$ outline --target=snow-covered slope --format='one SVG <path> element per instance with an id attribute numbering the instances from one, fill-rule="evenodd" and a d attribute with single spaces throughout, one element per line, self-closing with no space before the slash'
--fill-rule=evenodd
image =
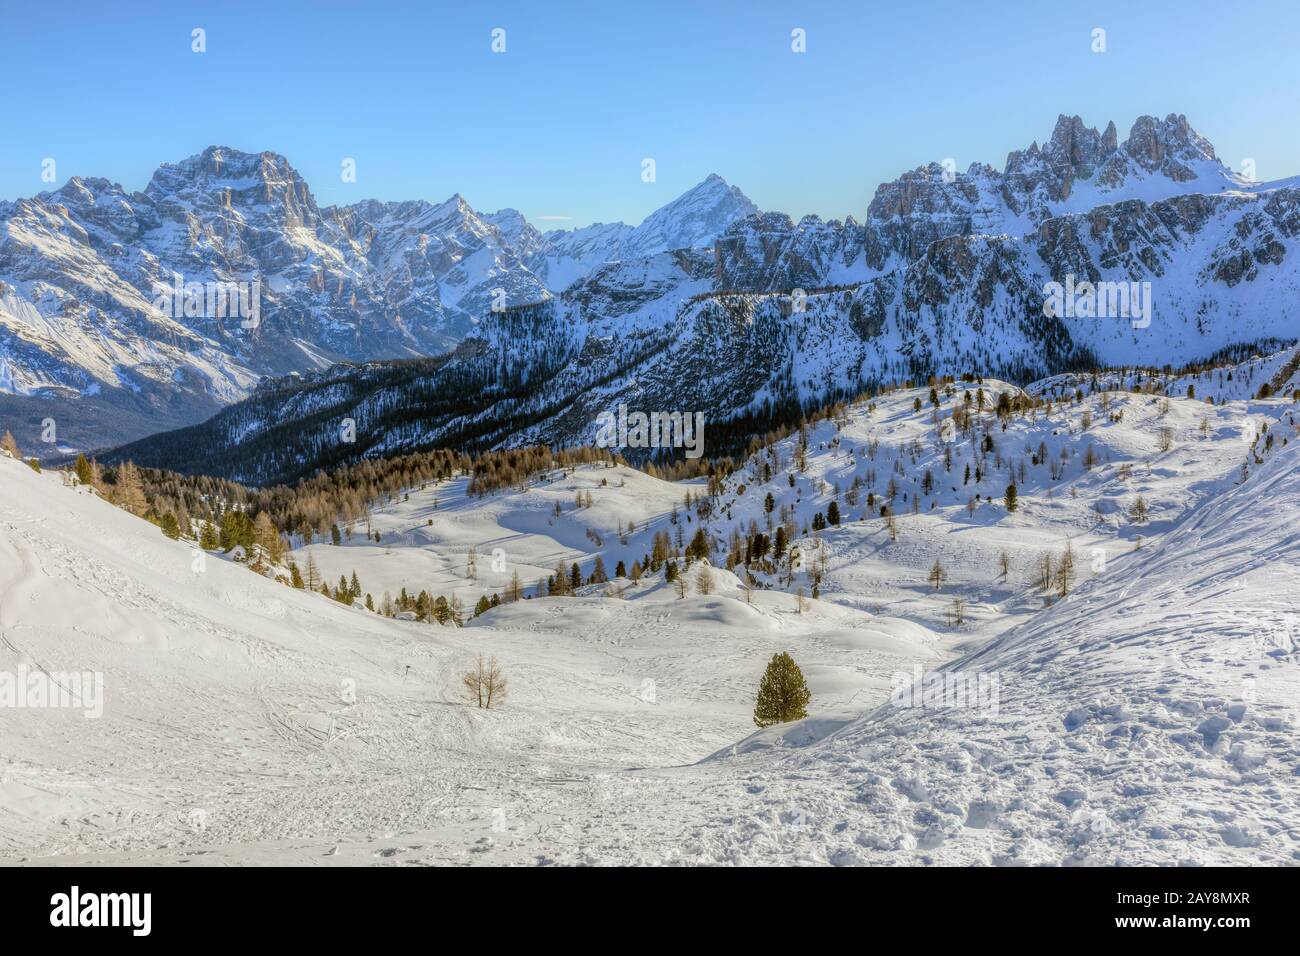
<path id="1" fill-rule="evenodd" d="M 90 671 L 103 677 L 102 717 L 86 718 L 82 709 L 0 708 L 5 746 L 0 759 L 0 860 L 28 861 L 385 863 L 414 859 L 483 863 L 526 831 L 531 848 L 513 863 L 568 856 L 569 801 L 580 792 L 613 808 L 624 769 L 691 762 L 746 733 L 757 679 L 772 653 L 790 649 L 800 658 L 825 712 L 846 715 L 888 693 L 889 674 L 938 657 L 935 640 L 924 627 L 827 605 L 797 613 L 785 594 L 742 601 L 735 577 L 716 570 L 717 593 L 678 599 L 660 578 L 629 589 L 625 600 L 604 596 L 529 600 L 494 610 L 464 630 L 391 620 L 272 582 L 235 563 L 161 536 L 156 527 L 0 454 L 0 673 Z M 498 656 L 511 684 L 507 705 L 487 713 L 463 703 L 459 676 L 483 651 Z M 476 515 L 460 500 L 445 519 L 468 539 L 493 523 L 491 511 Z M 535 542 L 545 535 L 545 517 L 520 510 L 497 515 L 505 527 L 536 525 Z M 437 580 L 432 550 L 424 553 L 428 580 Z M 632 826 L 636 813 L 628 806 L 618 816 Z M 600 860 L 621 855 L 592 848 Z"/>
<path id="2" fill-rule="evenodd" d="M 104 677 L 103 717 L 88 719 L 78 710 L 0 709 L 6 745 L 0 764 L 0 858 L 27 862 L 312 863 L 1279 863 L 1295 861 L 1300 802 L 1295 746 L 1300 556 L 1290 525 L 1300 494 L 1294 403 L 1287 399 L 1205 401 L 1140 393 L 1100 393 L 1001 418 L 978 406 L 1016 388 L 989 380 L 940 388 L 937 418 L 926 389 L 891 392 L 758 453 L 710 495 L 704 482 L 669 483 L 623 467 L 587 466 L 539 475 L 525 488 L 472 498 L 461 477 L 412 492 L 371 515 L 379 544 L 361 536 L 297 551 L 331 578 L 356 572 L 368 593 L 424 589 L 465 602 L 502 590 L 514 570 L 528 586 L 559 563 L 628 562 L 644 554 L 654 533 L 706 527 L 716 545 L 710 593 L 700 593 L 694 571 L 684 598 L 658 574 L 493 608 L 463 629 L 389 619 L 274 583 L 215 553 L 203 554 L 85 492 L 0 455 L 0 670 L 95 671 Z M 750 734 L 749 713 L 763 663 L 788 650 L 807 674 L 814 697 L 808 720 Z M 731 533 L 767 529 L 767 494 L 801 556 L 786 573 L 722 568 Z M 890 696 L 933 669 L 985 679 L 977 706 L 935 711 Z M 486 713 L 460 703 L 458 677 L 480 651 L 498 656 L 512 684 L 507 705 Z M 1050 599 L 1034 582 L 1036 563 L 1070 543 L 1079 559 L 1073 589 Z M 977 415 L 969 432 L 941 425 L 970 395 Z M 864 497 L 882 501 L 893 483 L 897 537 Z M 1019 508 L 1008 514 L 1002 492 L 1011 473 L 1020 483 Z M 926 577 L 935 559 L 948 570 L 938 589 Z M 1150 501 L 1146 520 L 1128 516 L 1136 496 Z M 816 530 L 835 499 L 842 523 Z"/>
<path id="3" fill-rule="evenodd" d="M 719 858 L 763 861 L 782 851 L 837 863 L 932 862 L 951 864 L 1294 864 L 1300 856 L 1295 824 L 1300 811 L 1300 767 L 1293 741 L 1300 712 L 1300 544 L 1290 529 L 1300 495 L 1300 452 L 1294 440 L 1252 478 L 1196 511 L 1152 551 L 1133 553 L 1036 618 L 943 669 L 944 674 L 982 675 L 997 682 L 997 706 L 933 709 L 900 703 L 880 708 L 803 751 L 755 757 L 723 757 L 710 768 L 714 788 L 696 791 L 696 801 L 707 803 L 726 789 L 717 775 L 763 781 L 767 816 L 749 811 L 730 829 L 700 821 L 700 842 Z M 799 813 L 804 827 L 791 836 L 781 817 Z M 743 805 L 733 800 L 718 811 L 723 816 Z"/>
<path id="4" fill-rule="evenodd" d="M 823 564 L 822 601 L 921 622 L 938 631 L 942 648 L 962 654 L 940 671 L 991 693 L 975 707 L 941 710 L 891 704 L 845 722 L 839 711 L 750 736 L 690 768 L 646 770 L 617 782 L 618 799 L 638 806 L 636 843 L 615 842 L 620 859 L 638 862 L 1011 864 L 1016 865 L 1286 863 L 1300 857 L 1295 835 L 1300 799 L 1293 735 L 1300 712 L 1300 551 L 1288 527 L 1300 497 L 1294 404 L 1288 400 L 1232 400 L 1222 405 L 1149 394 L 1099 394 L 1032 416 L 1015 416 L 952 443 L 954 468 L 948 472 L 931 411 L 912 411 L 926 390 L 904 390 L 809 430 L 806 467 L 795 467 L 797 437 L 759 455 L 728 481 L 711 505 L 710 534 L 725 549 L 729 529 L 765 528 L 765 496 L 774 495 L 773 517 L 792 516 L 802 557 L 790 582 L 758 572 L 757 585 L 812 588 L 811 567 Z M 608 563 L 640 554 L 670 496 L 633 484 L 626 500 L 601 485 L 599 468 L 471 506 L 450 484 L 435 492 L 437 509 L 419 494 L 381 514 L 386 538 L 406 527 L 441 551 L 489 539 L 530 554 L 536 545 L 465 523 L 527 509 L 569 544 L 558 557 L 587 566 L 596 552 Z M 401 536 L 382 560 L 377 546 L 311 547 L 328 573 L 404 568 L 383 587 L 409 586 Z M 1034 580 L 1041 557 L 1061 554 L 1068 543 L 1077 558 L 1076 579 L 1068 597 L 1042 591 Z M 888 480 L 897 482 L 898 538 L 862 504 Z M 1027 468 L 1014 515 L 1003 504 L 1006 474 L 1041 444 L 1049 457 Z M 603 802 L 584 825 L 600 844 L 616 830 L 620 809 Z M 434 585 L 471 601 L 478 595 L 452 559 Z M 810 535 L 805 528 L 835 499 L 843 524 Z M 927 470 L 939 477 L 915 514 L 908 503 Z M 644 537 L 625 546 L 608 532 L 633 520 Z M 1136 523 L 1127 510 L 1139 495 L 1150 502 L 1150 518 Z M 948 572 L 940 590 L 929 585 L 926 572 L 937 558 Z M 595 509 L 569 509 L 575 491 L 597 494 Z M 943 399 L 940 415 L 964 404 L 965 384 Z M 960 478 L 967 463 L 986 468 L 984 482 Z M 986 397 L 1016 390 L 1002 382 L 985 381 Z M 873 471 L 879 478 L 861 481 L 857 506 L 847 505 L 849 489 Z M 953 598 L 964 600 L 965 624 L 953 625 Z M 588 527 L 606 532 L 604 548 L 581 533 Z M 899 690 L 923 671 L 890 675 Z M 986 432 L 995 446 L 979 455 Z"/>
<path id="5" fill-rule="evenodd" d="M 851 607 L 910 618 L 938 630 L 947 626 L 956 597 L 965 601 L 963 640 L 991 637 L 1041 609 L 1056 593 L 1035 583 L 1043 557 L 1057 558 L 1068 543 L 1076 555 L 1075 580 L 1087 580 L 1110 561 L 1146 545 L 1240 481 L 1242 464 L 1248 469 L 1294 427 L 1293 399 L 1231 399 L 1203 381 L 1198 398 L 1164 397 L 1148 378 L 1142 391 L 1097 392 L 1086 379 L 1067 391 L 1035 384 L 1028 391 L 1049 395 L 1054 404 L 1000 417 L 993 411 L 1000 397 L 1026 394 L 1009 383 L 987 380 L 938 387 L 935 407 L 926 388 L 897 390 L 851 406 L 740 462 L 736 472 L 719 481 L 705 508 L 687 507 L 685 497 L 705 494 L 705 482 L 669 485 L 630 469 L 594 467 L 543 475 L 526 491 L 499 492 L 483 500 L 466 498 L 466 478 L 411 490 L 407 499 L 378 510 L 371 520 L 384 539 L 374 544 L 353 528 L 341 548 L 316 543 L 308 548 L 329 581 L 356 571 L 373 596 L 427 588 L 459 596 L 467 606 L 505 586 L 511 572 L 490 570 L 491 549 L 502 547 L 528 587 L 553 571 L 556 561 L 577 562 L 587 576 L 599 556 L 608 571 L 644 558 L 660 530 L 687 540 L 705 526 L 716 564 L 725 561 L 736 539 L 783 529 L 789 546 L 802 554 L 789 569 L 750 566 L 753 586 L 794 593 L 797 587 Z M 1255 361 L 1217 371 L 1227 385 L 1250 377 Z M 935 590 L 926 577 L 936 559 L 945 567 L 944 587 Z M 470 581 L 464 569 L 470 546 L 479 548 L 478 576 Z M 1018 511 L 1008 514 L 1004 498 L 1008 484 L 1017 485 Z M 818 530 L 834 502 L 841 523 Z M 594 493 L 594 505 L 574 507 L 576 497 Z M 1139 497 L 1146 508 L 1140 521 L 1130 514 Z M 956 426 L 953 414 L 971 413 L 969 425 Z M 893 533 L 881 512 L 886 506 L 895 513 Z"/>

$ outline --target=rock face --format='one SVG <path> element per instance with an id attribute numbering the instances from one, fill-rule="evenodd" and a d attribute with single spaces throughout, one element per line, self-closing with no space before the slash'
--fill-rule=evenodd
<path id="1" fill-rule="evenodd" d="M 1122 145 L 1112 122 L 1101 132 L 1086 126 L 1080 117 L 1060 117 L 1047 144 L 1010 153 L 1003 172 L 977 162 L 961 173 L 953 162 L 924 165 L 878 187 L 861 225 L 850 217 L 842 223 L 807 216 L 796 225 L 782 214 L 762 214 L 736 222 L 720 236 L 720 288 L 773 291 L 866 281 L 887 272 L 903 269 L 923 256 L 932 243 L 951 237 L 977 234 L 1024 237 L 1048 219 L 1130 199 L 1154 201 L 1192 192 L 1209 194 L 1252 187 L 1218 163 L 1211 145 L 1190 128 L 1185 117 L 1172 115 L 1163 120 L 1141 116 Z"/>
<path id="2" fill-rule="evenodd" d="M 1045 220 L 1028 236 L 953 235 L 931 243 L 917 261 L 862 282 L 805 291 L 718 292 L 714 287 L 719 261 L 790 264 L 777 283 L 822 275 L 799 250 L 800 226 L 814 236 L 828 224 L 776 222 L 733 248 L 720 239 L 717 251 L 681 251 L 607 265 L 539 306 L 490 317 L 446 360 L 335 369 L 299 380 L 276 382 L 193 429 L 160 435 L 117 451 L 116 457 L 254 482 L 290 480 L 342 459 L 444 446 L 570 445 L 595 441 L 598 415 L 625 403 L 634 410 L 701 411 L 709 423 L 739 435 L 765 430 L 774 421 L 884 383 L 971 371 L 1023 382 L 1061 371 L 1115 364 L 1182 364 L 1243 342 L 1295 338 L 1300 324 L 1300 189 L 1182 195 L 1152 203 L 1134 199 Z M 1045 315 L 1046 289 L 1070 278 L 1134 291 L 1131 313 Z M 357 422 L 357 444 L 344 447 L 338 440 L 343 417 Z M 774 273 L 754 273 L 747 279 L 774 284 Z M 750 250 L 744 258 L 723 255 L 735 247 Z"/>
<path id="3" fill-rule="evenodd" d="M 514 209 L 478 214 L 459 194 L 442 203 L 364 201 L 351 206 L 319 208 L 307 184 L 284 156 L 214 146 L 191 158 L 158 168 L 144 192 L 131 194 L 107 180 L 74 178 L 59 190 L 0 205 L 0 411 L 29 445 L 53 400 L 66 420 L 77 418 L 77 406 L 89 395 L 120 413 L 100 415 L 76 447 L 109 445 L 167 425 L 195 421 L 248 394 L 260 376 L 311 371 L 339 362 L 435 355 L 455 348 L 492 309 L 539 302 L 608 262 L 712 243 L 714 235 L 755 208 L 739 191 L 713 175 L 642 223 L 540 233 Z M 160 290 L 171 290 L 178 280 L 184 283 L 258 282 L 259 321 L 252 327 L 215 309 L 158 308 Z"/>
<path id="4" fill-rule="evenodd" d="M 106 387 L 192 420 L 248 393 L 260 375 L 302 374 L 272 382 L 168 451 L 166 438 L 133 448 L 138 460 L 187 468 L 180 446 L 247 480 L 288 474 L 319 459 L 464 442 L 482 445 L 592 440 L 596 411 L 617 402 L 704 411 L 712 422 L 755 422 L 892 380 L 971 370 L 1019 381 L 1102 363 L 1193 361 L 1231 344 L 1297 336 L 1299 191 L 1291 185 L 1249 183 L 1227 170 L 1183 116 L 1140 117 L 1122 143 L 1112 122 L 1102 131 L 1062 116 L 1045 145 L 1011 153 L 1002 172 L 978 162 L 960 173 L 950 160 L 919 167 L 878 188 L 862 222 L 758 212 L 740 192 L 714 175 L 635 227 L 617 223 L 539 233 L 515 210 L 478 214 L 461 198 L 318 209 L 305 184 L 282 157 L 214 149 L 158 172 L 143 195 L 128 195 L 106 181 L 74 180 L 59 191 L 0 207 L 0 389 L 15 397 L 57 382 L 81 394 Z M 262 280 L 261 326 L 156 314 L 147 291 L 173 274 Z M 1101 283 L 1120 314 L 1082 307 L 1049 316 L 1043 306 L 1053 284 Z M 330 414 L 345 412 L 372 430 L 352 450 L 335 447 Z M 442 354 L 441 359 L 386 368 L 372 360 Z"/>

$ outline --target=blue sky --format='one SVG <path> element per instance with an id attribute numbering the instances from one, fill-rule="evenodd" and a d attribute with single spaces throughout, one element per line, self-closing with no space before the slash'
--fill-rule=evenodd
<path id="1" fill-rule="evenodd" d="M 213 144 L 281 152 L 302 172 L 322 205 L 368 198 L 441 200 L 459 191 L 480 211 L 513 206 L 547 227 L 640 218 L 715 171 L 767 209 L 861 218 L 877 184 L 922 163 L 947 157 L 1002 166 L 1009 151 L 1048 137 L 1058 113 L 1076 113 L 1098 128 L 1114 118 L 1123 137 L 1138 114 L 1183 112 L 1234 169 L 1251 157 L 1262 180 L 1300 173 L 1300 3 L 1048 3 L 690 2 L 411 2 L 29 3 L 1 0 L 0 198 L 40 193 L 42 159 L 55 158 L 59 185 L 73 175 L 100 175 L 141 190 L 159 163 L 179 160 Z M 641 182 L 642 159 L 656 159 L 657 182 Z M 194 27 L 206 30 L 207 53 L 190 51 Z M 807 53 L 791 52 L 793 28 L 806 30 Z M 506 53 L 491 52 L 491 30 L 506 30 Z M 1091 31 L 1106 29 L 1106 53 L 1091 52 Z M 341 162 L 356 159 L 357 182 L 341 181 Z"/>

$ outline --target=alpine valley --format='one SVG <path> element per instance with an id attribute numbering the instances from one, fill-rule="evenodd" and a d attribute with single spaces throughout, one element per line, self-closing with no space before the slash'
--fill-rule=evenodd
<path id="1" fill-rule="evenodd" d="M 74 178 L 59 190 L 0 205 L 0 414 L 23 445 L 54 459 L 77 452 L 256 484 L 288 481 L 345 461 L 439 447 L 477 450 L 543 444 L 568 447 L 593 441 L 599 414 L 617 407 L 700 410 L 708 421 L 710 450 L 730 450 L 771 424 L 882 385 L 975 371 L 1021 385 L 1050 375 L 1126 365 L 1181 366 L 1253 349 L 1272 352 L 1295 339 L 1300 308 L 1300 179 L 1256 183 L 1232 171 L 1182 115 L 1138 118 L 1126 138 L 1062 115 L 1045 144 L 1010 153 L 1003 167 L 930 163 L 879 187 L 861 223 L 762 212 L 738 189 L 714 174 L 634 227 L 618 223 L 542 232 L 513 210 L 478 213 L 459 194 L 438 205 L 421 200 L 322 208 L 285 157 L 218 147 L 159 169 L 141 194 L 100 179 Z M 1044 288 L 1066 282 L 1123 283 L 1147 289 L 1148 318 L 1044 314 Z M 159 294 L 180 278 L 186 283 L 259 282 L 261 319 L 252 326 L 201 310 L 159 308 Z M 57 423 L 57 443 L 39 444 L 49 419 Z"/>
<path id="2" fill-rule="evenodd" d="M 1300 489 L 1300 180 L 1258 184 L 1232 172 L 1182 116 L 1138 119 L 1125 139 L 1062 116 L 1046 143 L 1010 154 L 1003 168 L 929 164 L 879 188 L 860 222 L 766 213 L 715 175 L 641 222 L 541 232 L 512 209 L 480 214 L 462 198 L 321 208 L 285 158 L 218 147 L 158 171 L 142 194 L 94 179 L 0 207 L 0 864 L 47 866 L 773 865 L 1294 867 L 1300 860 L 1300 536 L 1295 525 Z M 631 411 L 679 416 L 680 449 L 625 449 Z M 983 875 L 991 896 L 964 926 L 992 913 L 1013 932 L 1037 902 Z M 296 934 L 320 896 L 300 903 L 240 886 L 222 899 L 267 898 Z M 1064 909 L 1077 896 L 1055 885 L 1041 911 L 1072 930 L 1101 918 Z M 212 288 L 250 290 L 254 302 L 217 315 L 207 301 Z"/>

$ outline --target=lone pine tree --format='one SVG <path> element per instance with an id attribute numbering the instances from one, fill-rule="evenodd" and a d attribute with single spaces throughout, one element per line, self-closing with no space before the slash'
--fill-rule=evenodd
<path id="1" fill-rule="evenodd" d="M 789 654 L 783 652 L 773 655 L 760 682 L 753 721 L 760 728 L 780 723 L 802 719 L 807 716 L 806 708 L 811 696 L 802 673 Z"/>

